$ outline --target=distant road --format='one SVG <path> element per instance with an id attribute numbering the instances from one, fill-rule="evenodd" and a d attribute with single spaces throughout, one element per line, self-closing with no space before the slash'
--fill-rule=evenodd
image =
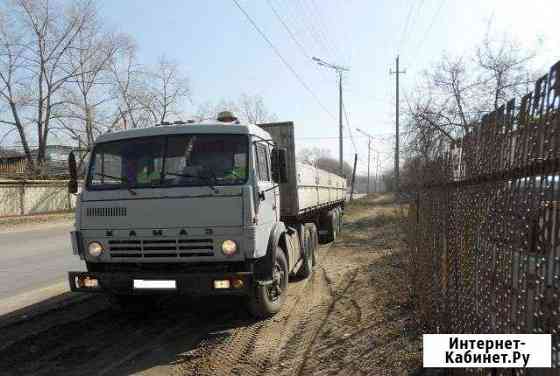
<path id="1" fill-rule="evenodd" d="M 0 233 L 0 300 L 25 292 L 47 286 L 65 279 L 67 270 L 85 270 L 85 263 L 77 257 L 73 255 L 69 235 L 72 225 L 67 223 L 17 229 L 8 232 Z"/>
<path id="2" fill-rule="evenodd" d="M 353 195 L 353 199 L 357 199 L 362 198 L 366 196 L 366 194 L 362 193 L 354 193 Z M 348 201 L 350 199 L 350 195 L 348 194 L 347 193 L 346 200 Z"/>

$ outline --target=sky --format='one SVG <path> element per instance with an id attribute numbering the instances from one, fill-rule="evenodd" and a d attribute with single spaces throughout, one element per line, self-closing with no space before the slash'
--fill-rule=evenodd
<path id="1" fill-rule="evenodd" d="M 273 49 L 257 31 L 233 0 L 209 0 L 205 1 L 161 0 L 157 2 L 145 0 L 98 0 L 101 15 L 110 27 L 132 35 L 137 42 L 140 63 L 153 64 L 163 55 L 179 64 L 182 71 L 190 80 L 194 104 L 185 103 L 185 111 L 195 111 L 197 105 L 209 101 L 237 99 L 242 93 L 262 96 L 269 110 L 277 115 L 278 119 L 295 121 L 297 146 L 330 149 L 332 157 L 338 157 L 338 93 L 336 72 L 315 64 L 311 57 L 315 56 L 350 69 L 343 77 L 343 95 L 348 118 L 344 131 L 344 160 L 352 162 L 354 153 L 358 153 L 358 173 L 364 173 L 367 167 L 367 138 L 355 130 L 359 128 L 376 137 L 372 147 L 380 152 L 381 166 L 389 169 L 393 162 L 395 107 L 395 76 L 390 74 L 396 55 L 400 55 L 401 70 L 407 70 L 401 77 L 401 99 L 413 90 L 423 71 L 433 65 L 444 54 L 466 56 L 472 53 L 489 28 L 493 35 L 509 34 L 525 47 L 535 49 L 537 56 L 536 64 L 543 73 L 560 58 L 560 33 L 557 26 L 560 0 L 534 0 L 529 3 L 515 0 L 275 0 L 236 0 L 275 48 Z"/>

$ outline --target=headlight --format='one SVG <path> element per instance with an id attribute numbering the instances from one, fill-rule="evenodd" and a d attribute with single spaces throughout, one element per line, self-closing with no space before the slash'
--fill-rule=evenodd
<path id="1" fill-rule="evenodd" d="M 93 241 L 88 244 L 88 252 L 90 256 L 97 257 L 104 251 L 102 244 L 96 241 Z"/>
<path id="2" fill-rule="evenodd" d="M 231 240 L 224 240 L 222 244 L 222 251 L 224 255 L 229 256 L 230 256 L 236 253 L 237 249 L 237 245 L 235 241 Z"/>

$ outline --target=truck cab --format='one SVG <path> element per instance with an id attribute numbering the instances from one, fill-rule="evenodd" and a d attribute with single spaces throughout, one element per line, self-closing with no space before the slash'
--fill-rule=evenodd
<path id="1" fill-rule="evenodd" d="M 216 121 L 200 123 L 183 123 L 104 134 L 96 140 L 76 207 L 75 230 L 71 235 L 74 252 L 86 262 L 87 272 L 68 272 L 71 291 L 104 292 L 121 307 L 144 297 L 170 293 L 196 295 L 240 295 L 246 297 L 250 311 L 257 317 L 265 317 L 276 313 L 285 301 L 289 274 L 310 274 L 318 237 L 316 224 L 293 223 L 289 225 L 282 221 L 280 210 L 280 185 L 287 182 L 286 150 L 276 147 L 269 133 L 256 125 Z M 77 192 L 76 159 L 71 154 L 69 163 L 72 177 L 69 187 L 71 192 Z"/>

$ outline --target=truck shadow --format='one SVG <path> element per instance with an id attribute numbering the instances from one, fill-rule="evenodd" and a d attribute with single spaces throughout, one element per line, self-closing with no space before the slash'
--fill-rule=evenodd
<path id="1" fill-rule="evenodd" d="M 76 304 L 65 306 L 1 328 L 3 341 L 0 345 L 0 375 L 49 375 L 53 374 L 108 375 L 134 374 L 149 370 L 151 374 L 168 374 L 170 366 L 181 369 L 181 363 L 195 361 L 203 349 L 229 339 L 232 330 L 253 325 L 256 321 L 246 311 L 240 298 L 232 297 L 193 299 L 179 297 L 169 298 L 139 314 L 124 314 L 110 308 L 103 297 L 96 296 Z M 26 315 L 21 309 L 18 315 Z M 30 313 L 34 307 L 28 307 Z"/>

